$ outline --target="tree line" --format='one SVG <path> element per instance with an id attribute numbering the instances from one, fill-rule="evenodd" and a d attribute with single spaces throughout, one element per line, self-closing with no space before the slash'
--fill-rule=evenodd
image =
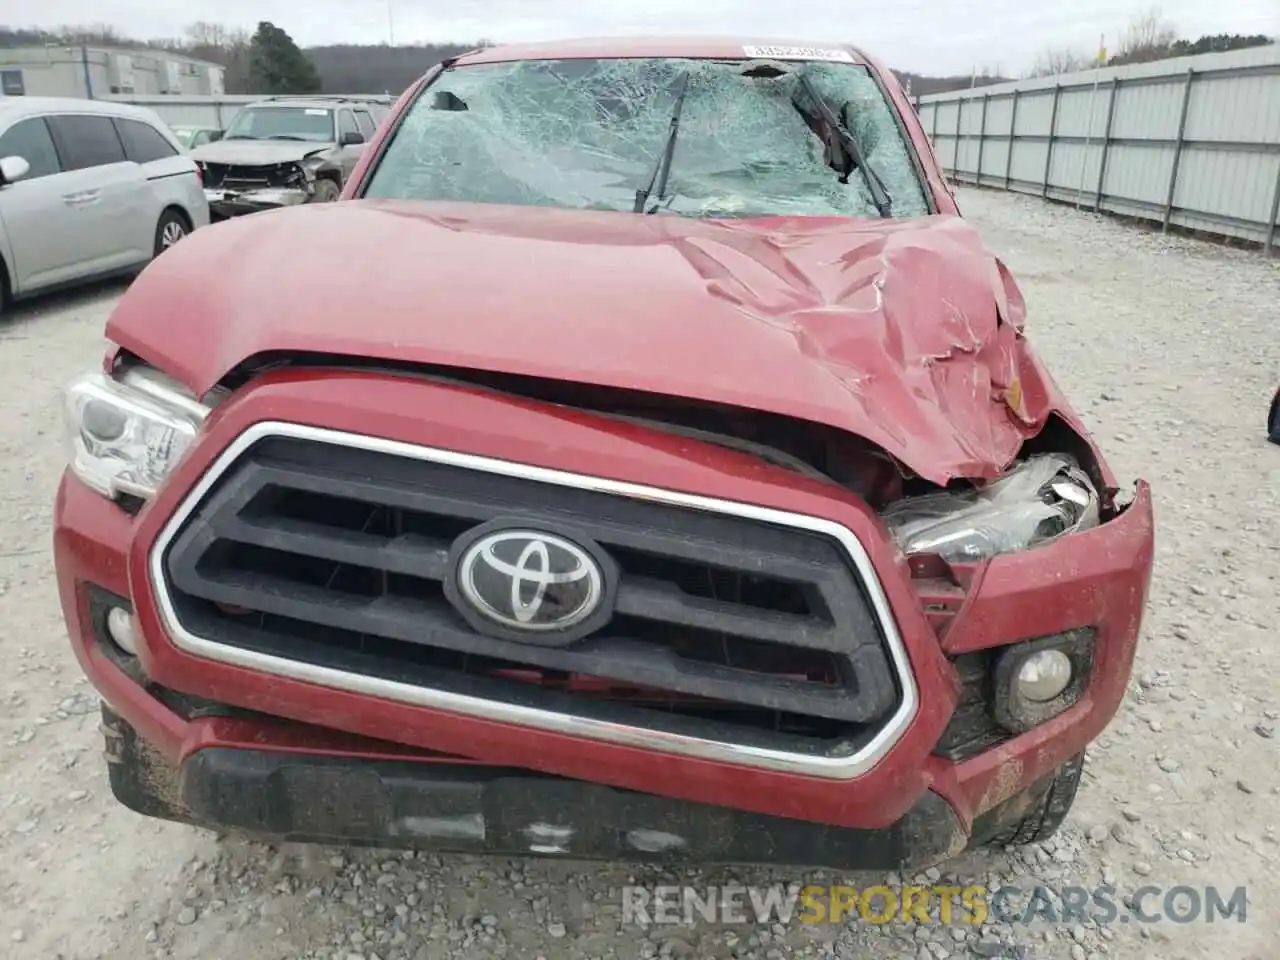
<path id="1" fill-rule="evenodd" d="M 139 41 L 126 37 L 107 24 L 72 26 L 51 30 L 0 27 L 0 48 L 52 43 L 154 48 L 221 64 L 227 94 L 331 93 L 401 93 L 432 66 L 446 59 L 492 43 L 482 38 L 470 43 L 424 43 L 404 45 L 331 44 L 300 49 L 285 30 L 265 20 L 253 31 L 207 22 L 192 23 L 180 37 Z M 1270 44 L 1274 39 L 1261 35 L 1218 34 L 1186 39 L 1155 9 L 1133 19 L 1114 54 L 1105 59 L 1105 65 L 1114 66 Z M 896 70 L 895 74 L 912 95 L 924 95 L 1015 80 L 996 66 L 954 76 L 931 76 Z M 1065 48 L 1042 50 L 1028 76 L 1047 76 L 1089 69 L 1099 62 L 1097 55 Z"/>
<path id="2" fill-rule="evenodd" d="M 1096 66 L 1113 67 L 1152 62 L 1171 58 L 1234 50 L 1267 45 L 1274 43 L 1274 38 L 1259 34 L 1252 35 L 1228 34 L 1203 35 L 1195 39 L 1181 37 L 1176 26 L 1167 20 L 1159 8 L 1152 8 L 1134 17 L 1122 35 L 1115 53 L 1104 57 L 1071 48 L 1052 48 L 1042 51 L 1037 57 L 1029 77 L 1044 77 L 1092 69 Z"/>
<path id="3" fill-rule="evenodd" d="M 432 66 L 448 58 L 491 44 L 483 39 L 469 43 L 422 43 L 398 46 L 337 44 L 300 49 L 285 30 L 265 20 L 253 31 L 207 22 L 192 23 L 180 37 L 139 40 L 124 35 L 108 24 L 73 25 L 50 30 L 0 26 L 0 48 L 52 44 L 80 45 L 85 44 L 172 52 L 218 64 L 224 68 L 224 84 L 227 94 L 371 93 L 400 94 Z"/>

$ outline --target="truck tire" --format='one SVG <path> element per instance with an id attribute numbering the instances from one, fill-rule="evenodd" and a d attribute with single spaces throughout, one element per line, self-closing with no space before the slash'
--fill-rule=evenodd
<path id="1" fill-rule="evenodd" d="M 994 847 L 1021 846 L 1044 841 L 1056 833 L 1068 814 L 1074 802 L 1083 772 L 1084 759 L 1083 752 L 1068 760 L 1052 774 L 1050 785 L 1041 800 L 1021 821 L 990 838 L 985 845 Z"/>
<path id="2" fill-rule="evenodd" d="M 341 190 L 337 183 L 330 179 L 326 178 L 321 178 L 316 180 L 314 189 L 314 193 L 310 201 L 316 203 L 334 202 L 339 198 Z"/>

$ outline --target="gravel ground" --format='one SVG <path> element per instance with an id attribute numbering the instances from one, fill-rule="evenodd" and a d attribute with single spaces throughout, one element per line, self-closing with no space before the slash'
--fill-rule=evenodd
<path id="1" fill-rule="evenodd" d="M 105 781 L 94 696 L 65 646 L 48 550 L 51 498 L 62 463 L 58 391 L 72 375 L 100 360 L 102 326 L 121 285 L 22 307 L 0 325 L 0 409 L 5 410 L 0 507 L 0 697 L 0 955 L 16 958 L 424 960 L 458 958 L 838 957 L 883 958 L 1228 958 L 1273 957 L 1280 883 L 1270 868 L 1280 854 L 1280 781 L 1275 734 L 1280 698 L 1270 659 L 1280 617 L 1280 449 L 1263 442 L 1265 410 L 1280 375 L 1280 263 L 1187 240 L 1165 238 L 1031 199 L 963 190 L 960 203 L 1019 277 L 1029 300 L 1032 336 L 1093 428 L 1121 478 L 1149 477 L 1157 498 L 1159 550 L 1149 618 L 1132 688 L 1122 714 L 1091 752 L 1076 811 L 1056 840 L 1029 850 L 968 856 L 940 873 L 961 883 L 1114 885 L 1122 896 L 1142 885 L 1249 888 L 1248 922 L 991 925 L 975 929 L 848 926 L 642 928 L 621 923 L 619 887 L 633 879 L 652 884 L 664 875 L 614 865 L 402 856 L 378 851 L 267 847 L 138 818 L 114 804 Z M 782 874 L 724 870 L 682 876 L 694 885 L 796 879 Z M 884 878 L 825 878 L 861 886 Z"/>

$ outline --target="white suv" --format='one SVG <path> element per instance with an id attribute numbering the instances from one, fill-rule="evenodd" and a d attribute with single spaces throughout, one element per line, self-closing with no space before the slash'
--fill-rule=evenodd
<path id="1" fill-rule="evenodd" d="M 194 229 L 209 224 L 209 211 L 198 169 L 167 127 L 152 110 L 120 103 L 62 98 L 17 97 L 0 99 L 0 303 L 92 279 L 136 271 Z"/>

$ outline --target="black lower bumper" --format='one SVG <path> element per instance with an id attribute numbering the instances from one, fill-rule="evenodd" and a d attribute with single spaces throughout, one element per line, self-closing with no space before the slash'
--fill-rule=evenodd
<path id="1" fill-rule="evenodd" d="M 693 803 L 514 769 L 458 764 L 363 760 L 227 748 L 202 748 L 178 769 L 166 764 L 122 718 L 104 707 L 111 786 L 119 802 L 146 815 L 278 840 L 522 856 L 555 855 L 578 859 L 749 864 L 765 863 L 847 870 L 920 868 L 955 856 L 969 838 L 948 802 L 930 791 L 898 822 L 883 830 L 849 829 Z"/>

